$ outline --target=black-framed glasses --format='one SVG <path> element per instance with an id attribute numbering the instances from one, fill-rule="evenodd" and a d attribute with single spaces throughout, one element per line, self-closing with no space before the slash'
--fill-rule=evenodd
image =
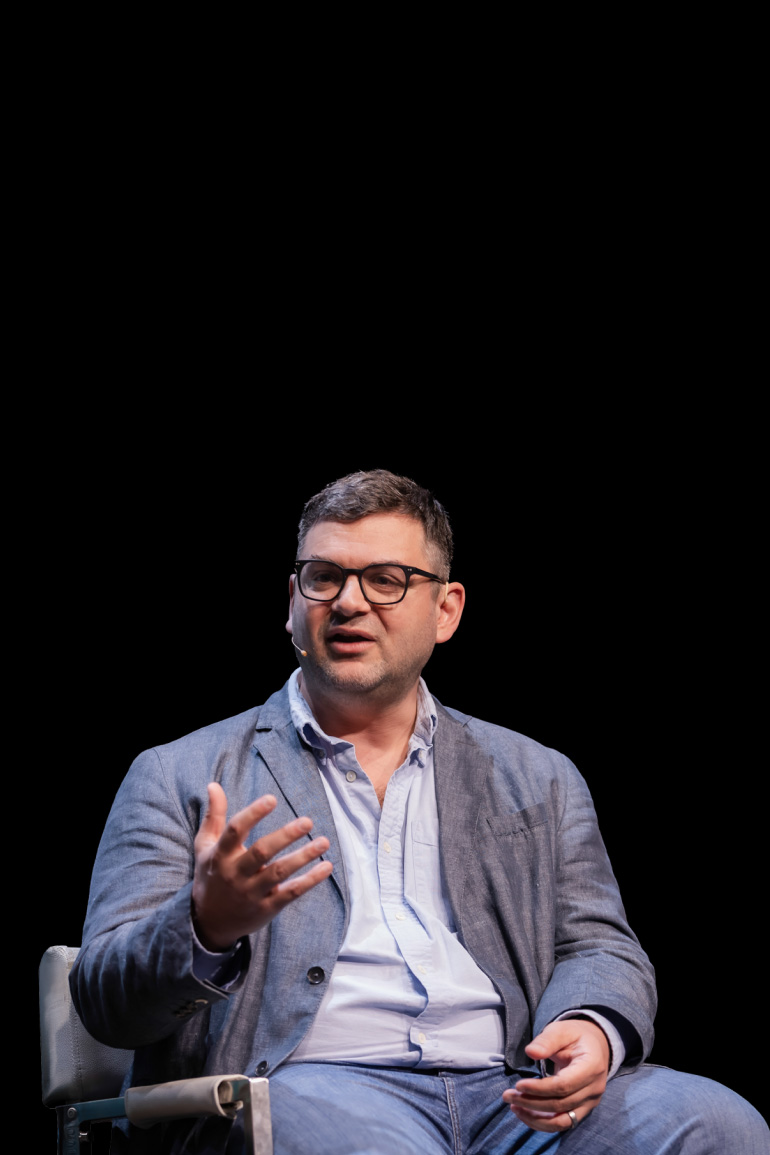
<path id="1" fill-rule="evenodd" d="M 362 569 L 344 568 L 329 560 L 296 560 L 295 565 L 300 593 L 307 599 L 324 602 L 335 600 L 342 590 L 349 576 L 357 576 L 363 596 L 370 604 L 381 605 L 397 604 L 406 596 L 410 579 L 414 575 L 422 576 L 444 585 L 444 580 L 436 575 L 415 567 L 394 563 L 372 564 Z"/>

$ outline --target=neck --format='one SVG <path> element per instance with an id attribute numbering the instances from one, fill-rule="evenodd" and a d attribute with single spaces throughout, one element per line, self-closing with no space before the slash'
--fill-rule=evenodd
<path id="1" fill-rule="evenodd" d="M 329 695 L 316 688 L 310 689 L 306 677 L 300 673 L 300 688 L 321 728 L 331 737 L 341 738 L 350 741 L 363 741 L 371 748 L 385 749 L 402 744 L 407 744 L 413 732 L 417 714 L 418 683 L 396 701 L 386 702 L 373 701 L 370 695 L 353 694 L 349 696 Z"/>

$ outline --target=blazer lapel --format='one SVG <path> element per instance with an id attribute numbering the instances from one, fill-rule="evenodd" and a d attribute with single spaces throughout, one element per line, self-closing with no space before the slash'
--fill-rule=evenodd
<path id="1" fill-rule="evenodd" d="M 480 809 L 485 795 L 484 786 L 491 769 L 492 761 L 468 735 L 465 727 L 436 702 L 438 714 L 438 723 L 434 740 L 434 767 L 439 825 L 439 845 L 444 878 L 453 911 L 459 928 L 464 907 L 463 898 L 469 856 L 475 853 Z"/>
<path id="2" fill-rule="evenodd" d="M 480 808 L 485 794 L 484 786 L 493 762 L 468 735 L 465 727 L 436 702 L 438 722 L 434 743 L 434 761 L 441 861 L 450 902 L 460 925 L 468 856 L 475 852 Z M 334 868 L 331 876 L 347 907 L 349 898 L 344 862 L 331 811 L 313 754 L 301 742 L 291 718 L 285 686 L 263 706 L 256 721 L 255 747 L 270 771 L 280 792 L 296 816 L 307 815 L 313 819 L 314 827 L 308 839 L 325 834 L 331 845 L 323 858 L 332 861 Z"/>
<path id="3" fill-rule="evenodd" d="M 330 807 L 313 754 L 301 741 L 292 721 L 288 703 L 288 694 L 285 688 L 277 694 L 272 696 L 261 710 L 257 718 L 254 745 L 276 782 L 276 786 L 296 816 L 309 816 L 315 825 L 307 837 L 308 841 L 323 835 L 329 839 L 329 850 L 320 857 L 333 863 L 332 882 L 337 886 L 347 909 L 348 891 L 343 858 Z"/>

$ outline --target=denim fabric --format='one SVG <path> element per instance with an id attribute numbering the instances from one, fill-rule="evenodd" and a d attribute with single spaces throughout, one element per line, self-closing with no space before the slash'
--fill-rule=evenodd
<path id="1" fill-rule="evenodd" d="M 329 1064 L 299 1063 L 281 1069 L 270 1079 L 275 1155 L 549 1155 L 558 1150 L 561 1155 L 770 1155 L 770 1132 L 757 1112 L 733 1092 L 707 1079 L 648 1065 L 612 1080 L 598 1108 L 573 1131 L 556 1135 L 532 1131 L 522 1125 L 501 1100 L 502 1092 L 517 1081 L 519 1074 L 507 1075 L 502 1067 L 461 1074 L 448 1070 L 438 1077 L 418 1073 Z"/>

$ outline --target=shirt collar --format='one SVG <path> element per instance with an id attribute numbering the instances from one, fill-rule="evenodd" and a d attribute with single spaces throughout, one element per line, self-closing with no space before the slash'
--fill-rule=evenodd
<path id="1" fill-rule="evenodd" d="M 296 669 L 289 679 L 288 688 L 290 709 L 293 723 L 301 739 L 312 747 L 322 750 L 328 757 L 333 757 L 336 751 L 350 748 L 352 743 L 329 736 L 321 729 L 299 687 L 300 670 Z M 421 677 L 418 684 L 417 713 L 414 730 L 408 747 L 407 761 L 418 761 L 421 766 L 425 764 L 426 753 L 431 749 L 437 724 L 437 713 L 435 705 L 424 681 Z"/>

